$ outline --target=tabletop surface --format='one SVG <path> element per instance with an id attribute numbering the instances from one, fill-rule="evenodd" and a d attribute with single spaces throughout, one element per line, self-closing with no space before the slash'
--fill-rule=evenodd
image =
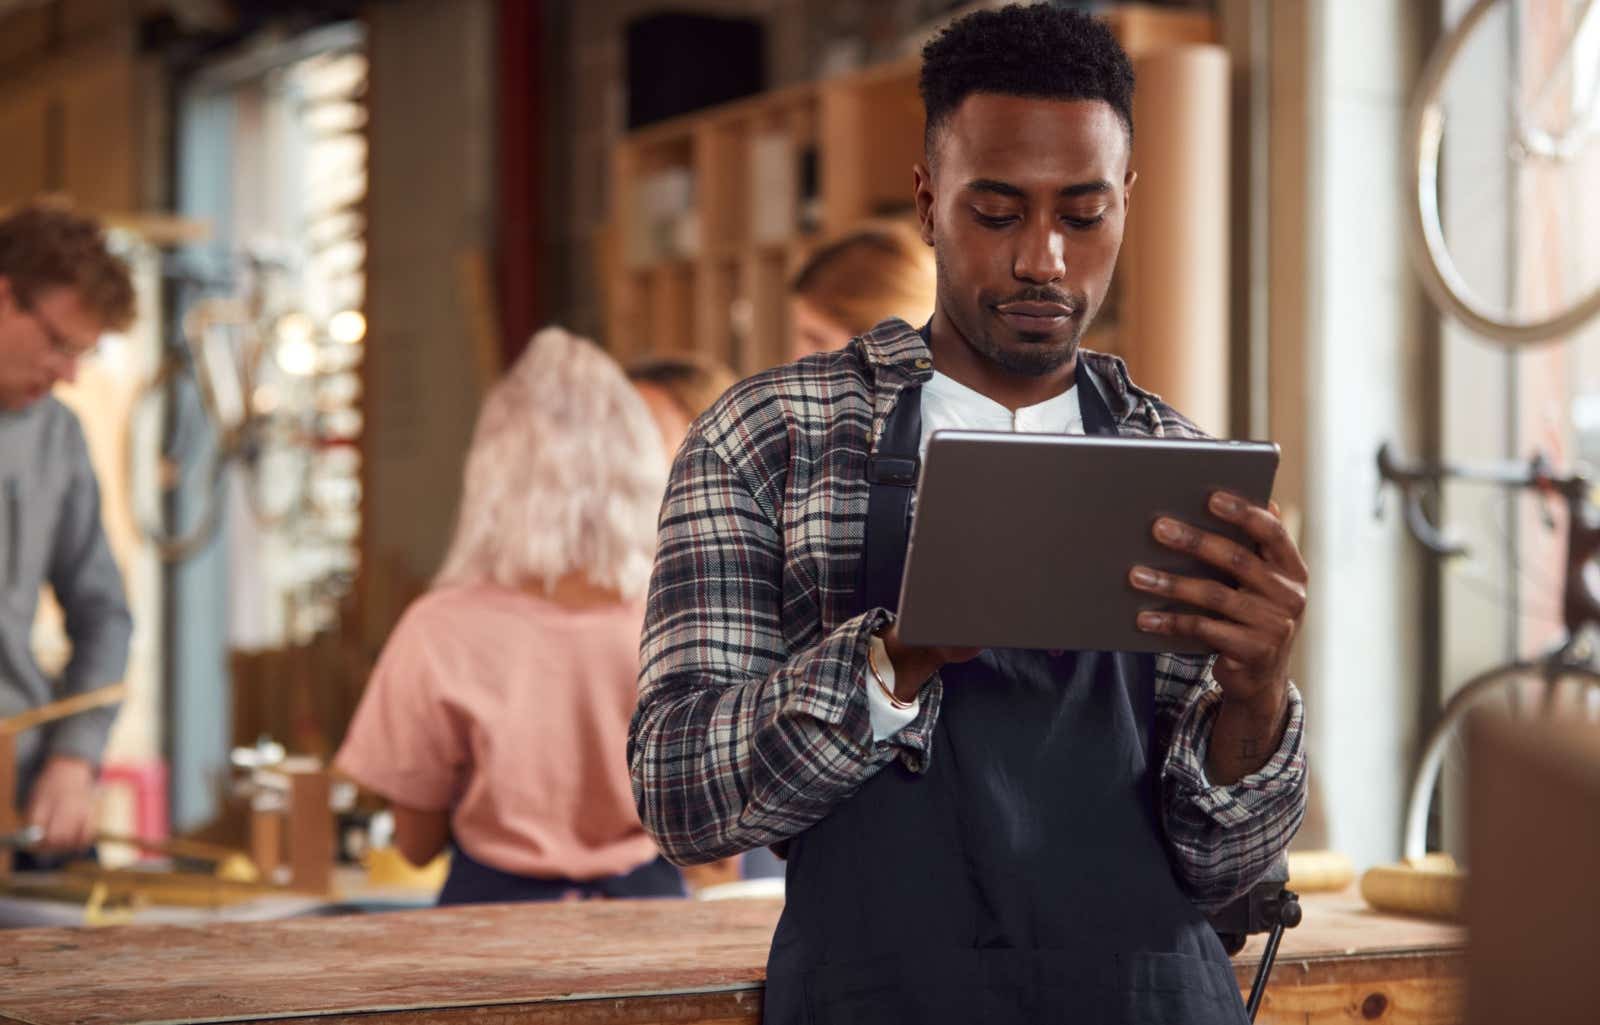
<path id="1" fill-rule="evenodd" d="M 230 1021 L 323 1014 L 433 1009 L 755 990 L 762 983 L 767 947 L 782 905 L 776 900 L 685 901 L 661 900 L 477 906 L 270 922 L 122 926 L 97 929 L 28 929 L 0 933 L 0 1018 L 37 1025 L 112 1025 Z M 1279 965 L 1299 963 L 1299 972 L 1457 953 L 1464 943 L 1464 930 L 1448 924 L 1376 914 L 1349 892 L 1303 897 L 1304 922 L 1283 939 Z M 1247 984 L 1262 941 L 1257 937 L 1235 962 L 1242 982 Z"/>

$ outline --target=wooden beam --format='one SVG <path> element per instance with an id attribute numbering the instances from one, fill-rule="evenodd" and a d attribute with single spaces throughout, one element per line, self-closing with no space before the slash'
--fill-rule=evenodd
<path id="1" fill-rule="evenodd" d="M 0 93 L 13 100 L 53 92 L 81 78 L 85 68 L 99 68 L 110 62 L 132 60 L 135 52 L 135 40 L 132 24 L 110 29 L 77 39 L 34 59 L 0 67 Z"/>

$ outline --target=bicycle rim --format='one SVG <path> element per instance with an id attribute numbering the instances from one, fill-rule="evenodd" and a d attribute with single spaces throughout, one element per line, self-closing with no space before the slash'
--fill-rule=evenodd
<path id="1" fill-rule="evenodd" d="M 1517 663 L 1494 668 L 1470 680 L 1451 696 L 1437 725 L 1430 733 L 1412 783 L 1406 813 L 1402 853 L 1405 858 L 1419 858 L 1427 852 L 1427 828 L 1445 760 L 1463 741 L 1465 725 L 1472 713 L 1510 697 L 1513 689 L 1534 692 L 1523 696 L 1539 699 L 1542 711 L 1548 714 L 1554 707 L 1553 702 L 1567 701 L 1562 709 L 1571 709 L 1595 722 L 1600 716 L 1600 673 L 1587 668 L 1570 667 L 1555 675 L 1554 685 L 1543 680 L 1544 667 L 1537 663 Z"/>
<path id="2" fill-rule="evenodd" d="M 138 532 L 163 562 L 178 562 L 186 559 L 210 542 L 219 528 L 224 497 L 223 489 L 226 460 L 221 452 L 215 455 L 207 477 L 204 510 L 187 531 L 169 531 L 162 521 L 162 512 L 147 509 L 140 500 L 139 487 L 134 483 L 146 475 L 141 465 L 147 454 L 139 452 L 140 436 L 133 423 L 151 403 L 159 403 L 175 370 L 166 364 L 137 392 L 130 409 L 125 444 L 125 458 L 130 485 L 127 496 L 129 514 Z M 159 484 L 156 489 L 157 500 L 163 496 Z"/>
<path id="3" fill-rule="evenodd" d="M 1410 215 L 1407 220 L 1407 249 L 1431 301 L 1474 332 L 1512 347 L 1559 340 L 1600 314 L 1600 284 L 1563 309 L 1542 318 L 1514 318 L 1477 296 L 1459 269 L 1446 243 L 1439 206 L 1438 165 L 1444 125 L 1443 88 L 1450 70 L 1483 18 L 1506 0 L 1478 0 L 1437 47 L 1424 70 L 1408 115 L 1408 181 L 1405 191 Z"/>

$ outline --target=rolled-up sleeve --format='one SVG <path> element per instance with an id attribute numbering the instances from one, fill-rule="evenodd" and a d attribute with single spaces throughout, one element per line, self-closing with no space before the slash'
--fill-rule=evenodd
<path id="1" fill-rule="evenodd" d="M 1211 660 L 1163 655 L 1157 665 L 1158 712 L 1168 741 L 1161 771 L 1162 810 L 1167 839 L 1183 884 L 1197 904 L 1208 909 L 1222 906 L 1256 882 L 1286 849 L 1304 817 L 1307 792 L 1303 702 L 1295 685 L 1289 684 L 1289 720 L 1278 748 L 1259 770 L 1227 785 L 1211 785 L 1204 770 L 1212 727 L 1223 697 L 1211 674 Z"/>

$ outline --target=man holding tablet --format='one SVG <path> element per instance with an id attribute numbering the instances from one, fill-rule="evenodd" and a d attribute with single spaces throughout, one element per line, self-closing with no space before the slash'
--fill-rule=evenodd
<path id="1" fill-rule="evenodd" d="M 1244 546 L 1193 524 L 1162 519 L 1152 528 L 1161 544 L 1221 570 L 1227 583 L 1129 566 L 1129 585 L 1194 610 L 1140 615 L 1140 629 L 1216 655 L 914 648 L 900 642 L 893 607 L 904 552 L 885 554 L 884 537 L 903 537 L 917 449 L 939 427 L 1197 439 L 1199 430 L 1130 380 L 1120 360 L 1078 348 L 1109 287 L 1132 192 L 1132 67 L 1106 26 L 1079 12 L 1044 5 L 980 11 L 955 22 L 923 50 L 926 162 L 915 169 L 916 210 L 939 267 L 936 312 L 922 331 L 889 320 L 840 351 L 811 357 L 741 383 L 694 425 L 672 471 L 646 619 L 640 701 L 631 732 L 630 759 L 641 818 L 671 860 L 695 864 L 767 844 L 787 850 L 787 903 L 770 953 L 764 1022 L 1243 1022 L 1244 1012 L 1229 964 L 1203 913 L 1246 889 L 1281 854 L 1304 814 L 1305 776 L 1301 703 L 1286 670 L 1305 604 L 1307 570 L 1275 511 L 1218 494 L 1209 511 L 1256 543 Z M 1038 536 L 1038 546 L 1093 548 L 1095 537 Z M 973 522 L 972 544 L 1006 534 L 1007 522 Z M 878 499 L 899 487 L 899 508 Z"/>

